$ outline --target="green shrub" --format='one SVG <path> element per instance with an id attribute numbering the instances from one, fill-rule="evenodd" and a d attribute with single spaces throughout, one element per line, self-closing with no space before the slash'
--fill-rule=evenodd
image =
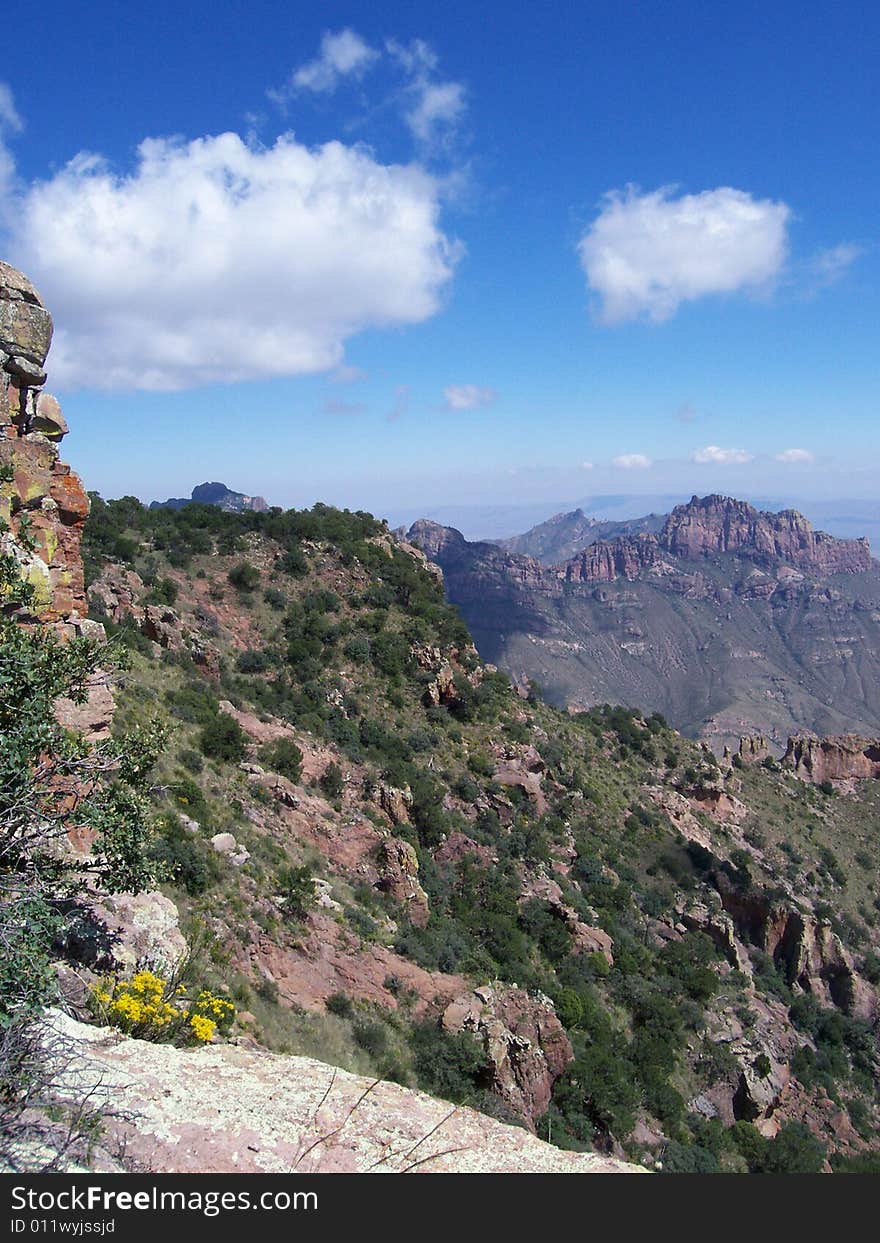
<path id="1" fill-rule="evenodd" d="M 230 584 L 238 590 L 244 592 L 252 592 L 259 585 L 261 578 L 259 569 L 248 562 L 240 562 L 228 571 L 227 577 Z"/>
<path id="2" fill-rule="evenodd" d="M 300 781 L 302 774 L 303 753 L 293 740 L 288 737 L 281 737 L 262 746 L 258 754 L 261 764 L 276 773 L 295 783 Z"/>
<path id="3" fill-rule="evenodd" d="M 463 1103 L 473 1094 L 488 1068 L 487 1058 L 481 1042 L 469 1032 L 448 1033 L 435 1023 L 425 1022 L 413 1028 L 411 1038 L 414 1060 L 414 1066 L 420 1087 L 431 1094 L 456 1103 Z"/>
<path id="4" fill-rule="evenodd" d="M 329 799 L 334 800 L 340 797 L 344 789 L 344 780 L 342 772 L 338 764 L 331 762 L 326 768 L 320 779 L 320 787 Z"/>
<path id="5" fill-rule="evenodd" d="M 237 763 L 244 759 L 247 746 L 247 738 L 240 726 L 232 717 L 219 712 L 215 718 L 202 727 L 200 738 L 200 744 L 203 754 L 210 758 L 230 763 Z"/>

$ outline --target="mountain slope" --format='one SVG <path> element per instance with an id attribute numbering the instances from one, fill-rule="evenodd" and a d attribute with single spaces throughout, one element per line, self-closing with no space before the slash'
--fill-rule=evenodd
<path id="1" fill-rule="evenodd" d="M 243 1029 L 270 1047 L 324 1058 L 472 1103 L 569 1144 L 653 1159 L 733 1169 L 769 1159 L 777 1136 L 811 1136 L 842 1160 L 870 1145 L 874 1114 L 863 1098 L 864 1040 L 877 1005 L 871 984 L 877 918 L 871 879 L 879 861 L 873 822 L 880 784 L 869 780 L 837 798 L 777 766 L 722 763 L 654 718 L 615 708 L 572 717 L 516 695 L 476 654 L 426 561 L 369 517 L 325 509 L 281 515 L 146 511 L 96 501 L 87 531 L 93 613 L 133 647 L 133 667 L 120 694 L 119 725 L 136 723 L 148 708 L 170 714 L 178 734 L 159 778 L 157 850 L 172 868 L 171 895 L 189 921 L 210 926 L 227 951 L 219 971 L 243 1010 Z M 318 886 L 291 920 L 284 877 L 304 866 Z M 755 1122 L 764 1156 L 743 1158 L 737 1125 Z M 844 1041 L 835 1072 L 825 1013 L 833 1013 Z M 218 720 L 237 725 L 229 754 L 213 745 Z M 827 1095 L 849 1094 L 865 1139 Z M 121 543 L 136 550 L 129 568 L 105 557 Z M 300 750 L 301 760 L 282 772 L 288 742 Z"/>

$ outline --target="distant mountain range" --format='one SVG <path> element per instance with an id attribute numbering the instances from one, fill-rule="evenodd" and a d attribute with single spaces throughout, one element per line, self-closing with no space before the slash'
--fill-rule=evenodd
<path id="1" fill-rule="evenodd" d="M 689 494 L 647 494 L 596 494 L 575 499 L 559 498 L 540 502 L 464 504 L 446 504 L 432 507 L 394 506 L 382 511 L 392 527 L 408 526 L 418 519 L 427 519 L 458 530 L 469 540 L 506 541 L 529 529 L 553 520 L 562 513 L 578 510 L 602 522 L 620 523 L 638 520 L 641 515 L 666 513 L 689 499 Z M 874 548 L 880 547 L 880 499 L 812 499 L 786 494 L 769 496 L 756 494 L 743 497 L 759 510 L 776 511 L 795 508 L 819 528 L 841 538 L 868 536 Z"/>
<path id="2" fill-rule="evenodd" d="M 679 729 L 722 745 L 757 730 L 783 745 L 788 733 L 807 728 L 823 734 L 880 729 L 880 568 L 865 539 L 839 539 L 817 530 L 798 511 L 765 512 L 732 498 L 710 495 L 673 508 L 672 512 L 623 523 L 597 522 L 579 509 L 542 523 L 522 536 L 498 542 L 468 542 L 457 530 L 424 520 L 412 525 L 407 536 L 443 569 L 448 598 L 460 607 L 484 659 L 499 665 L 521 680 L 538 682 L 551 702 L 572 707 L 608 702 L 661 711 Z"/>
<path id="3" fill-rule="evenodd" d="M 264 512 L 269 508 L 266 500 L 261 496 L 251 496 L 231 490 L 223 482 L 207 482 L 194 487 L 189 498 L 170 498 L 164 501 L 153 501 L 149 508 L 154 509 L 162 508 L 179 509 L 192 503 L 201 503 L 215 506 L 227 512 L 242 512 L 247 511 Z"/>
<path id="4" fill-rule="evenodd" d="M 581 550 L 600 541 L 607 541 L 618 537 L 645 533 L 656 534 L 662 529 L 667 516 L 663 514 L 651 514 L 644 517 L 625 521 L 604 521 L 587 515 L 579 508 L 571 512 L 556 515 L 522 535 L 491 541 L 507 552 L 531 556 L 548 565 L 574 557 Z"/>

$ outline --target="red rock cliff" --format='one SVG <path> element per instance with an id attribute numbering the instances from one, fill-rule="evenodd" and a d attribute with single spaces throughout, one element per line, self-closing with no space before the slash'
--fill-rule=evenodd
<path id="1" fill-rule="evenodd" d="M 760 559 L 780 559 L 800 569 L 825 574 L 865 572 L 871 567 L 870 549 L 867 539 L 836 539 L 824 532 L 815 531 L 807 519 L 794 510 L 771 513 L 760 512 L 745 502 L 717 495 L 702 498 L 694 497 L 689 503 L 676 507 L 669 516 L 658 538 L 662 548 L 679 558 L 692 559 L 723 553 L 737 552 Z"/>
<path id="2" fill-rule="evenodd" d="M 52 319 L 35 288 L 24 275 L 0 260 L 0 524 L 0 546 L 18 562 L 23 579 L 29 581 L 36 591 L 34 611 L 43 622 L 68 622 L 75 626 L 87 613 L 80 542 L 90 503 L 79 478 L 59 457 L 58 444 L 68 429 L 56 399 L 42 389 L 46 379 L 43 368 L 52 338 Z"/>

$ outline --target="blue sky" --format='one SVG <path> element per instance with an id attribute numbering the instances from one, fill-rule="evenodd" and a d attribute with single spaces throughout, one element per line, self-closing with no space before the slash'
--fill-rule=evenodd
<path id="1" fill-rule="evenodd" d="M 155 3 L 145 6 L 43 4 L 29 26 L 34 55 L 6 58 L 0 77 L 0 252 L 33 277 L 57 319 L 49 376 L 73 428 L 66 455 L 103 495 L 178 496 L 208 477 L 287 505 L 324 500 L 383 512 L 453 503 L 569 502 L 590 494 L 725 492 L 738 495 L 879 498 L 880 292 L 877 56 L 880 10 L 867 4 L 707 3 L 389 4 Z"/>

